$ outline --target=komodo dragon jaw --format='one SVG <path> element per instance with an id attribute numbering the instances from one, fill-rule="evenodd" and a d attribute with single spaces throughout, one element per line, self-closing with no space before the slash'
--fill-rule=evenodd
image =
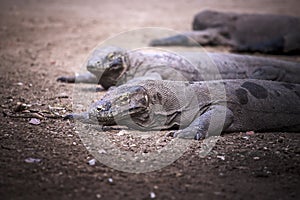
<path id="1" fill-rule="evenodd" d="M 132 121 L 133 118 L 138 120 L 139 116 L 143 116 L 143 118 L 148 111 L 149 103 L 149 98 L 146 90 L 141 86 L 135 86 L 133 87 L 123 87 L 113 90 L 103 97 L 100 101 L 96 102 L 92 108 L 89 112 L 89 118 L 96 118 L 100 124 L 105 125 L 112 125 L 116 124 L 123 125 L 129 125 Z"/>

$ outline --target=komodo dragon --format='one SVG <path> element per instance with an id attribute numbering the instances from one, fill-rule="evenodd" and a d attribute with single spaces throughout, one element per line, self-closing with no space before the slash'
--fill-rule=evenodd
<path id="1" fill-rule="evenodd" d="M 164 46 L 179 45 L 188 46 L 201 44 L 202 45 L 220 45 L 231 46 L 234 51 L 241 51 L 271 53 L 294 53 L 300 52 L 300 18 L 291 16 L 267 14 L 243 14 L 219 12 L 207 10 L 199 13 L 194 17 L 193 24 L 193 31 L 165 38 L 152 40 L 150 43 L 151 46 Z"/>
<path id="2" fill-rule="evenodd" d="M 88 123 L 95 123 L 110 126 L 117 124 L 126 126 L 130 128 L 144 130 L 151 130 L 180 129 L 174 133 L 174 137 L 199 139 L 213 135 L 217 131 L 232 132 L 247 131 L 251 130 L 256 131 L 300 131 L 300 84 L 294 84 L 271 81 L 247 79 L 239 79 L 235 80 L 222 80 L 198 82 L 164 81 L 154 80 L 141 81 L 138 83 L 124 84 L 108 92 L 101 100 L 94 103 L 87 112 L 80 114 L 72 114 L 65 117 L 79 119 Z"/>
<path id="3" fill-rule="evenodd" d="M 87 63 L 87 67 L 88 73 L 83 74 L 76 76 L 62 76 L 56 80 L 64 82 L 99 83 L 107 90 L 110 86 L 123 84 L 131 80 L 142 79 L 147 80 L 151 79 L 158 80 L 197 81 L 221 79 L 243 79 L 247 78 L 258 79 L 273 80 L 287 82 L 300 83 L 300 63 L 285 61 L 275 59 L 241 55 L 218 53 L 204 53 L 194 52 L 176 53 L 167 51 L 146 49 L 140 49 L 129 51 L 116 47 L 105 47 L 96 49 Z"/>

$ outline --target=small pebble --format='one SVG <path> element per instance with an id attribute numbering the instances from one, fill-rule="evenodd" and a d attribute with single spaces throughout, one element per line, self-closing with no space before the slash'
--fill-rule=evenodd
<path id="1" fill-rule="evenodd" d="M 225 160 L 225 156 L 217 156 L 217 158 L 222 159 L 220 160 Z"/>
<path id="2" fill-rule="evenodd" d="M 179 172 L 176 172 L 175 176 L 178 177 L 179 177 L 183 176 L 183 174 Z"/>
<path id="3" fill-rule="evenodd" d="M 113 183 L 113 179 L 112 178 L 108 178 L 108 182 L 111 183 Z"/>
<path id="4" fill-rule="evenodd" d="M 259 160 L 261 158 L 259 157 L 253 157 L 254 160 Z"/>
<path id="5" fill-rule="evenodd" d="M 253 131 L 248 131 L 247 130 L 246 135 L 254 135 L 256 133 Z"/>
<path id="6" fill-rule="evenodd" d="M 92 166 L 95 165 L 96 161 L 96 159 L 92 159 L 88 161 L 88 164 Z"/>
<path id="7" fill-rule="evenodd" d="M 102 197 L 101 194 L 96 194 L 96 198 L 101 198 Z"/>
<path id="8" fill-rule="evenodd" d="M 38 125 L 42 122 L 38 119 L 36 118 L 31 118 L 29 122 L 29 123 L 34 125 Z"/>
<path id="9" fill-rule="evenodd" d="M 249 136 L 245 136 L 241 138 L 244 138 L 242 139 L 249 140 Z"/>
<path id="10" fill-rule="evenodd" d="M 27 163 L 37 163 L 41 162 L 41 159 L 29 157 L 28 159 L 27 157 L 24 161 Z"/>
<path id="11" fill-rule="evenodd" d="M 156 196 L 154 192 L 150 192 L 150 198 L 153 199 L 156 197 Z"/>

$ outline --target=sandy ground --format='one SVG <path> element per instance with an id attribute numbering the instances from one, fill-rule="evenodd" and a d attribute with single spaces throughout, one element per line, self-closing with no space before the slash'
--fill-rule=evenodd
<path id="1" fill-rule="evenodd" d="M 292 15 L 300 15 L 298 1 L 270 0 L 255 0 L 245 1 L 241 0 L 161 1 L 132 1 L 62 0 L 42 1 L 38 0 L 10 1 L 1 0 L 0 5 L 0 106 L 1 147 L 0 166 L 0 199 L 152 199 L 224 199 L 299 199 L 299 170 L 300 162 L 299 133 L 262 133 L 251 135 L 244 133 L 225 134 L 206 158 L 200 158 L 196 153 L 202 142 L 194 142 L 185 154 L 171 165 L 150 173 L 135 174 L 118 171 L 97 162 L 94 166 L 86 163 L 94 157 L 87 150 L 74 130 L 74 123 L 54 117 L 72 111 L 72 99 L 73 85 L 59 83 L 55 81 L 58 76 L 67 74 L 71 75 L 80 68 L 89 52 L 100 42 L 111 36 L 134 28 L 156 26 L 174 29 L 178 31 L 190 30 L 193 15 L 204 9 L 213 9 L 225 11 L 287 14 Z M 14 118 L 6 116 L 12 111 L 19 111 L 18 114 L 26 114 L 26 110 L 33 116 L 42 118 L 40 125 L 33 125 L 29 123 L 30 118 Z M 299 56 L 275 56 L 283 59 L 299 61 Z M 224 47 L 213 48 L 209 46 L 208 51 L 228 51 Z M 42 160 L 33 163 L 27 158 L 37 158 Z"/>

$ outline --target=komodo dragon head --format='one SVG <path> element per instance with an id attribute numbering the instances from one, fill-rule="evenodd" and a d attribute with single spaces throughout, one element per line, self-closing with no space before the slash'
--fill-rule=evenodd
<path id="1" fill-rule="evenodd" d="M 148 112 L 149 100 L 148 94 L 145 89 L 141 86 L 133 86 L 129 87 L 125 86 L 122 86 L 110 91 L 99 101 L 94 104 L 89 111 L 89 119 L 96 119 L 100 124 L 107 125 L 116 125 L 114 124 L 134 126 L 140 120 L 144 120 Z M 133 119 L 136 122 L 132 122 Z"/>
<path id="2" fill-rule="evenodd" d="M 109 47 L 100 48 L 96 49 L 88 60 L 87 65 L 87 70 L 97 76 L 99 80 L 99 84 L 100 84 L 106 89 L 107 89 L 111 86 L 116 85 L 117 83 L 125 72 L 126 72 L 127 68 L 126 59 L 126 51 L 123 49 L 118 47 L 108 46 Z"/>
<path id="3" fill-rule="evenodd" d="M 174 83 L 170 81 L 156 81 L 148 80 L 137 83 L 125 84 L 107 92 L 102 99 L 94 104 L 88 111 L 89 118 L 103 125 L 123 125 L 138 130 L 163 130 L 171 128 L 175 128 L 184 127 L 190 124 L 199 111 L 199 107 L 198 102 L 193 90 L 185 89 L 185 82 L 179 82 Z M 180 90 L 176 92 L 177 87 L 181 88 Z"/>

